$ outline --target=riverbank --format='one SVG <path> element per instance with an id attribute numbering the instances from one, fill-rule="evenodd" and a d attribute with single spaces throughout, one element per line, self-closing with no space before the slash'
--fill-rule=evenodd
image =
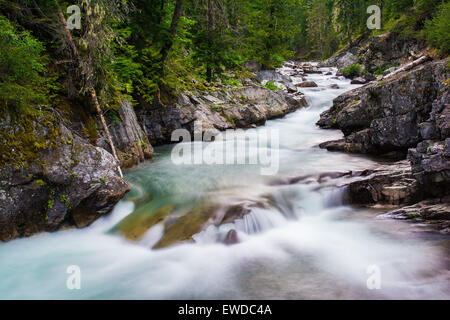
<path id="1" fill-rule="evenodd" d="M 281 117 L 308 105 L 303 95 L 285 90 L 269 90 L 254 79 L 247 79 L 246 84 L 238 87 L 222 86 L 203 92 L 180 92 L 178 99 L 164 104 L 160 101 L 150 106 L 142 103 L 135 107 L 127 100 L 121 101 L 116 114 L 105 114 L 113 143 L 116 147 L 119 163 L 114 158 L 102 126 L 96 116 L 86 113 L 83 108 L 71 105 L 52 114 L 45 111 L 36 115 L 17 116 L 7 112 L 1 116 L 0 135 L 2 158 L 0 168 L 0 241 L 6 241 L 20 237 L 26 237 L 41 232 L 51 232 L 73 227 L 85 227 L 103 215 L 109 213 L 115 205 L 131 189 L 126 181 L 116 176 L 116 169 L 119 164 L 123 168 L 129 168 L 153 157 L 153 146 L 171 142 L 172 131 L 183 128 L 193 133 L 195 121 L 202 121 L 203 131 L 213 129 L 220 130 L 255 127 L 263 124 L 269 119 Z M 270 77 L 278 76 L 276 72 L 268 71 L 260 81 L 265 84 Z"/>
<path id="2" fill-rule="evenodd" d="M 248 129 L 254 132 L 276 130 L 280 131 L 280 172 L 275 176 L 261 177 L 258 165 L 224 166 L 194 165 L 175 166 L 171 160 L 171 146 L 156 147 L 154 162 L 145 162 L 125 172 L 132 189 L 110 215 L 103 217 L 86 228 L 37 235 L 31 238 L 19 239 L 1 245 L 0 278 L 0 298 L 133 299 L 353 299 L 425 299 L 449 297 L 447 260 L 448 236 L 415 231 L 408 222 L 389 219 L 375 219 L 383 210 L 348 206 L 345 202 L 345 184 L 350 181 L 343 175 L 340 181 L 336 172 L 355 173 L 350 179 L 360 180 L 356 173 L 379 168 L 381 163 L 368 157 L 342 153 L 331 153 L 318 147 L 324 141 L 339 139 L 343 135 L 337 130 L 323 130 L 314 125 L 320 114 L 330 107 L 333 99 L 345 92 L 358 87 L 345 78 L 334 79 L 336 70 L 324 69 L 322 74 L 310 74 L 306 80 L 316 82 L 317 87 L 300 89 L 310 101 L 310 107 L 301 109 L 282 118 L 268 121 L 264 127 Z M 204 216 L 215 217 L 225 208 L 248 208 L 248 213 L 232 221 L 221 220 L 218 224 L 203 224 L 197 229 Z M 65 286 L 68 265 L 79 265 L 82 275 L 82 290 L 68 290 Z M 381 290 L 369 290 L 367 286 L 368 268 L 374 265 L 381 269 Z M 119 231 L 122 227 L 142 232 L 140 237 L 131 239 Z M 177 242 L 159 249 L 151 249 L 159 243 L 158 247 L 181 234 Z M 236 241 L 226 242 L 230 230 L 235 230 Z M 169 213 L 164 217 L 159 209 L 165 207 Z M 336 83 L 341 89 L 328 88 Z M 161 219 L 151 224 L 157 214 Z M 192 233 L 189 240 L 185 232 Z"/>

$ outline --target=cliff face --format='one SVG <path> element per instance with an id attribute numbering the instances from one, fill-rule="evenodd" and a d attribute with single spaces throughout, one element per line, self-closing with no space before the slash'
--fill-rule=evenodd
<path id="1" fill-rule="evenodd" d="M 193 133 L 195 121 L 201 121 L 203 129 L 212 129 L 223 130 L 235 128 L 246 128 L 258 125 L 263 125 L 267 120 L 283 116 L 307 105 L 305 98 L 300 95 L 292 95 L 282 91 L 271 91 L 253 84 L 237 88 L 224 87 L 219 90 L 201 94 L 189 92 L 180 93 L 177 101 L 170 104 L 157 104 L 139 108 L 137 112 L 139 121 L 152 144 L 156 145 L 170 142 L 172 132 L 177 129 L 184 128 Z"/>
<path id="2" fill-rule="evenodd" d="M 436 139 L 445 139 L 447 134 L 445 128 L 449 124 L 442 120 L 438 124 L 435 119 L 440 119 L 441 115 L 445 110 L 448 103 L 448 86 L 445 82 L 449 75 L 447 68 L 448 60 L 427 63 L 408 72 L 401 73 L 381 81 L 376 81 L 360 88 L 349 92 L 335 99 L 332 108 L 321 115 L 318 125 L 324 128 L 334 128 L 341 129 L 347 137 L 336 145 L 330 144 L 325 147 L 333 147 L 350 152 L 380 154 L 395 151 L 406 153 L 409 148 L 414 147 L 423 140 Z"/>
<path id="3" fill-rule="evenodd" d="M 129 100 L 125 100 L 120 103 L 118 110 L 119 119 L 111 120 L 108 127 L 119 158 L 120 164 L 122 168 L 129 168 L 153 157 L 153 148 L 147 136 L 139 123 L 133 107 Z M 96 141 L 96 145 L 101 147 L 110 152 L 112 151 L 103 131 L 100 123 L 98 123 L 97 128 L 99 128 L 100 137 Z"/>

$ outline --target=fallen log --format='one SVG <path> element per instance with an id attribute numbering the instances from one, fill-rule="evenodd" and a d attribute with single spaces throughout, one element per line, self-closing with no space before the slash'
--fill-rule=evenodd
<path id="1" fill-rule="evenodd" d="M 431 60 L 431 59 L 428 55 L 424 55 L 418 59 L 408 64 L 407 64 L 401 68 L 398 69 L 392 73 L 385 76 L 384 79 L 390 78 L 391 77 L 402 72 L 410 70 L 419 65 Z"/>

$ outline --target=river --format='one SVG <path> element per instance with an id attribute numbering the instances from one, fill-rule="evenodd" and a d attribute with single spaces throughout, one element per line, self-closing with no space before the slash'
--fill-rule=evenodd
<path id="1" fill-rule="evenodd" d="M 275 148 L 279 155 L 279 170 L 275 176 L 262 176 L 258 165 L 174 165 L 171 156 L 173 145 L 156 148 L 154 160 L 127 171 L 125 175 L 133 189 L 115 208 L 112 213 L 98 220 L 88 228 L 43 234 L 0 244 L 0 299 L 382 299 L 450 299 L 447 237 L 419 232 L 406 222 L 376 218 L 380 211 L 342 205 L 342 189 L 328 183 L 306 178 L 303 182 L 292 184 L 275 182 L 301 176 L 316 176 L 325 172 L 359 170 L 376 167 L 379 163 L 371 158 L 339 153 L 331 153 L 319 148 L 318 143 L 341 138 L 341 131 L 322 130 L 315 126 L 321 112 L 330 107 L 334 98 L 346 91 L 357 87 L 348 80 L 334 78 L 335 68 L 332 75 L 316 74 L 308 75 L 308 79 L 317 83 L 319 88 L 300 88 L 310 102 L 310 107 L 299 110 L 283 118 L 269 121 L 265 126 L 249 130 L 262 135 L 273 130 L 279 134 L 279 146 L 269 143 L 264 148 Z M 176 204 L 173 216 L 209 202 L 221 204 L 238 203 L 247 199 L 254 201 L 270 200 L 268 206 L 252 208 L 250 213 L 235 222 L 209 227 L 193 236 L 194 242 L 187 242 L 162 249 L 150 249 L 161 239 L 163 224 L 156 224 L 136 241 L 131 241 L 116 232 L 126 217 L 133 223 L 139 223 L 139 217 L 151 215 L 160 207 Z M 77 265 L 81 273 L 80 290 L 69 290 L 66 285 L 68 266 Z M 236 230 L 239 244 L 223 245 L 222 240 L 231 229 Z M 332 83 L 339 85 L 340 89 L 327 88 Z M 370 286 L 375 276 L 376 287 Z M 259 152 L 259 146 L 249 152 Z M 290 72 L 286 66 L 281 72 Z"/>

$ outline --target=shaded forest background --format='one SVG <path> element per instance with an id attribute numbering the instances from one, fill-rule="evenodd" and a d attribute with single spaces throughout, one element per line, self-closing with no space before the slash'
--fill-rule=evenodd
<path id="1" fill-rule="evenodd" d="M 57 0 L 0 0 L 0 110 L 6 108 L 17 113 L 46 112 L 73 102 L 83 105 L 88 109 L 93 108 L 93 92 L 103 108 L 113 113 L 120 100 L 127 97 L 137 104 L 152 104 L 156 100 L 168 103 L 180 90 L 207 90 L 217 85 L 241 86 L 241 79 L 250 76 L 242 65 L 245 61 L 255 61 L 267 68 L 276 68 L 289 59 L 324 59 L 360 38 L 382 34 L 387 31 L 396 32 L 401 36 L 423 39 L 442 56 L 450 52 L 450 2 L 441 0 L 181 0 L 83 0 L 70 2 Z M 368 18 L 367 7 L 376 4 L 382 8 L 382 30 L 369 30 L 365 24 Z M 75 4 L 81 8 L 81 29 L 67 30 L 65 20 L 71 15 L 66 12 L 67 7 Z"/>

